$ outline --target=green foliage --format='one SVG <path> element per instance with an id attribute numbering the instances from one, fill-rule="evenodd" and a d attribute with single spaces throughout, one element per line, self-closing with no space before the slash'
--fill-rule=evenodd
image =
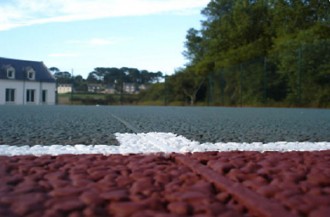
<path id="1" fill-rule="evenodd" d="M 309 28 L 290 35 L 280 37 L 274 40 L 274 46 L 271 52 L 272 58 L 276 61 L 279 72 L 287 79 L 287 86 L 289 87 L 287 95 L 287 103 L 292 104 L 296 104 L 304 106 L 329 106 L 330 98 L 330 84 L 329 80 L 330 74 L 330 28 L 317 24 Z"/>
<path id="2" fill-rule="evenodd" d="M 165 76 L 165 83 L 157 83 L 164 76 L 159 72 L 153 73 L 148 71 L 125 67 L 121 68 L 97 68 L 88 75 L 87 82 L 92 83 L 115 84 L 121 89 L 123 82 L 142 84 L 147 83 L 152 84 L 150 89 L 139 94 L 136 102 L 141 103 L 146 102 L 163 103 L 167 105 L 188 105 L 199 104 L 241 106 L 307 106 L 330 107 L 330 3 L 326 0 L 321 1 L 317 0 L 211 0 L 207 6 L 201 11 L 205 18 L 201 23 L 201 29 L 190 28 L 187 32 L 183 55 L 187 58 L 188 63 L 171 76 Z M 58 74 L 58 69 L 54 67 L 51 71 Z M 107 101 L 118 102 L 115 97 Z M 79 82 L 79 77 L 73 80 Z M 80 83 L 82 89 L 84 83 Z"/>
<path id="3" fill-rule="evenodd" d="M 188 96 L 191 102 L 200 101 L 208 101 L 216 105 L 259 105 L 316 106 L 328 107 L 330 100 L 330 27 L 329 23 L 330 5 L 329 1 L 299 0 L 211 0 L 207 7 L 201 11 L 205 18 L 202 22 L 201 30 L 189 29 L 186 38 L 184 55 L 189 61 L 187 65 L 167 80 L 169 101 L 186 101 Z"/>
<path id="4" fill-rule="evenodd" d="M 112 94 L 90 93 L 75 93 L 73 94 L 61 94 L 58 96 L 59 100 L 59 104 L 64 104 L 85 105 L 121 105 L 123 104 L 134 105 L 138 104 L 139 100 L 139 96 L 138 95 L 130 94 Z"/>
<path id="5" fill-rule="evenodd" d="M 57 82 L 57 83 L 61 84 L 65 84 L 72 83 L 72 77 L 70 73 L 66 71 L 62 71 L 64 72 L 57 70 L 59 71 L 55 71 L 54 76 Z M 50 68 L 52 69 L 55 67 Z"/>
<path id="6" fill-rule="evenodd" d="M 81 75 L 73 76 L 68 72 L 63 72 L 56 67 L 52 67 L 48 70 L 52 72 L 56 79 L 58 84 L 73 84 L 73 94 L 60 95 L 58 99 L 60 104 L 80 104 L 93 105 L 97 104 L 102 105 L 135 104 L 139 103 L 141 97 L 142 100 L 156 100 L 163 93 L 158 93 L 157 86 L 162 85 L 157 83 L 163 78 L 162 72 L 150 72 L 146 70 L 140 70 L 133 68 L 124 67 L 120 68 L 110 68 L 98 67 L 88 75 L 87 79 L 83 79 Z M 150 97 L 148 92 L 144 91 L 139 95 L 129 93 L 125 95 L 124 83 L 132 84 L 135 85 L 136 89 L 148 87 L 149 85 L 156 84 L 151 90 L 155 89 L 154 94 L 155 96 Z M 97 94 L 93 93 L 88 93 L 88 85 L 97 85 L 101 88 L 97 91 L 103 90 L 107 87 L 112 87 L 116 90 L 115 94 L 107 94 L 101 93 Z"/>
<path id="7" fill-rule="evenodd" d="M 155 101 L 162 101 L 162 99 L 165 100 L 164 83 L 157 83 L 153 85 L 147 90 L 143 91 L 140 92 L 139 97 L 140 101 L 152 102 Z"/>
<path id="8" fill-rule="evenodd" d="M 88 76 L 87 81 L 91 83 L 114 84 L 122 84 L 123 82 L 127 83 L 144 84 L 153 83 L 157 81 L 162 77 L 162 73 L 160 72 L 150 72 L 146 70 L 141 70 L 141 71 L 135 68 L 127 68 L 129 67 L 116 68 L 98 67 L 93 70 L 95 71 L 90 72 Z"/>

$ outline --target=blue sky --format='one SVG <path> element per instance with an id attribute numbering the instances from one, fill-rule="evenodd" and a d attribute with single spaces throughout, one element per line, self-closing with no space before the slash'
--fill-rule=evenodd
<path id="1" fill-rule="evenodd" d="M 185 36 L 189 28 L 200 29 L 200 21 L 204 18 L 200 13 L 210 0 L 1 0 L 0 5 L 0 57 L 42 61 L 49 67 L 57 67 L 63 71 L 73 71 L 75 75 L 79 74 L 86 78 L 88 74 L 96 67 L 133 67 L 150 71 L 161 71 L 166 74 L 173 74 L 175 69 L 183 66 L 187 62 L 182 54 L 184 47 Z"/>

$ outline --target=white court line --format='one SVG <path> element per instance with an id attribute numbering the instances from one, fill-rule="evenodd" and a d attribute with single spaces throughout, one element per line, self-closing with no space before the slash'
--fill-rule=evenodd
<path id="1" fill-rule="evenodd" d="M 271 151 L 285 152 L 292 151 L 313 151 L 330 150 L 330 142 L 294 142 L 252 143 L 236 143 L 232 142 L 228 143 L 200 143 L 196 141 L 192 141 L 182 136 L 170 133 L 149 132 L 151 133 L 141 133 L 135 134 L 123 133 L 116 133 L 115 135 L 120 144 L 119 146 L 97 145 L 55 145 L 45 146 L 39 145 L 31 146 L 20 146 L 0 145 L 0 156 L 33 155 L 39 156 L 44 155 L 80 154 L 101 154 L 105 155 L 114 154 L 143 154 L 163 152 L 164 153 L 183 153 L 194 152 L 217 151 L 223 152 L 230 151 L 260 151 L 258 152 Z"/>

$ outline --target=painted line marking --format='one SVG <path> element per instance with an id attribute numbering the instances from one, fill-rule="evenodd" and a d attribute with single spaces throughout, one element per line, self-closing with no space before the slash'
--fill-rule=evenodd
<path id="1" fill-rule="evenodd" d="M 120 145 L 119 146 L 101 145 L 84 145 L 80 144 L 74 145 L 50 145 L 46 146 L 42 145 L 28 146 L 22 146 L 0 145 L 0 156 L 29 155 L 51 155 L 74 154 L 101 154 L 105 155 L 114 154 L 146 154 L 163 152 L 164 153 L 187 153 L 213 151 L 225 152 L 230 151 L 257 151 L 261 152 L 270 151 L 284 152 L 291 151 L 315 151 L 330 150 L 330 142 L 277 142 L 262 144 L 264 143 L 205 143 L 201 144 L 196 141 L 192 141 L 182 136 L 170 133 L 149 132 L 151 133 L 130 133 L 116 133 L 115 135 Z"/>
<path id="2" fill-rule="evenodd" d="M 140 130 L 136 128 L 128 122 L 121 118 L 115 115 L 111 114 L 113 118 L 114 118 L 120 122 L 124 125 L 129 129 L 133 131 L 132 132 L 136 133 L 140 133 L 141 132 Z"/>

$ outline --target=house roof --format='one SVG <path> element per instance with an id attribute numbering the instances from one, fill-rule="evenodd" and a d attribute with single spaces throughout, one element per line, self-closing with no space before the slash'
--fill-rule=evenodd
<path id="1" fill-rule="evenodd" d="M 24 60 L 13 59 L 5 58 L 0 57 L 0 79 L 11 79 L 7 77 L 7 69 L 10 68 L 14 68 L 15 70 L 15 76 L 14 80 L 28 80 L 27 75 L 27 70 L 29 70 L 33 69 L 35 73 L 35 81 L 49 82 L 53 82 L 57 81 L 55 79 L 43 62 Z"/>

